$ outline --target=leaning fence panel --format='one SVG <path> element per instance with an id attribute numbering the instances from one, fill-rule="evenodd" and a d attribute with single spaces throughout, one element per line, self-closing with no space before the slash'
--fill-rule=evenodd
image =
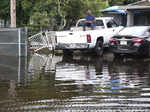
<path id="1" fill-rule="evenodd" d="M 48 31 L 44 32 L 41 32 L 28 38 L 30 46 L 30 49 L 32 49 L 36 52 L 45 48 L 48 48 L 50 50 L 54 50 L 55 48 L 55 32 L 53 31 Z"/>

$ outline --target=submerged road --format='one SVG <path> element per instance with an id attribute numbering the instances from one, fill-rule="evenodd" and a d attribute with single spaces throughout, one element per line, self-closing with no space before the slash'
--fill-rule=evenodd
<path id="1" fill-rule="evenodd" d="M 32 54 L 28 60 L 23 58 L 19 62 L 13 58 L 0 57 L 3 61 L 7 60 L 7 63 L 1 63 L 0 66 L 0 112 L 24 112 L 28 111 L 33 112 L 149 112 L 150 110 L 150 59 L 146 58 L 122 57 L 124 58 L 114 58 L 112 54 L 108 53 L 105 53 L 102 59 L 97 57 L 85 55 L 71 56 L 56 55 Z"/>

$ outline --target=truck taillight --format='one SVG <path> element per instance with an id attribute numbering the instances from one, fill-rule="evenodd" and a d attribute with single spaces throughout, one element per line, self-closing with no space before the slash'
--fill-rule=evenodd
<path id="1" fill-rule="evenodd" d="M 116 41 L 116 39 L 115 38 L 111 38 L 109 41 L 109 43 L 115 43 Z"/>
<path id="2" fill-rule="evenodd" d="M 57 36 L 55 36 L 55 41 L 57 44 Z"/>
<path id="3" fill-rule="evenodd" d="M 87 36 L 87 42 L 90 43 L 91 43 L 91 35 L 89 33 Z"/>
<path id="4" fill-rule="evenodd" d="M 131 42 L 135 43 L 140 43 L 144 42 L 144 39 L 138 38 L 140 39 L 136 39 Z"/>

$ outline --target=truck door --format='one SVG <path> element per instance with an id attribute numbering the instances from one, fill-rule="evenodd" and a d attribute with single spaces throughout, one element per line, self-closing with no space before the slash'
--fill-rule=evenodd
<path id="1" fill-rule="evenodd" d="M 123 27 L 119 27 L 119 26 L 115 21 L 111 19 L 112 20 L 108 19 L 110 20 L 106 20 L 107 33 L 106 36 L 106 41 L 109 41 L 109 39 L 119 32 Z"/>

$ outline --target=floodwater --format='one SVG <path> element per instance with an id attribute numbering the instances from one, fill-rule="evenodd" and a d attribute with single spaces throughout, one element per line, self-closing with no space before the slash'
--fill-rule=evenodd
<path id="1" fill-rule="evenodd" d="M 134 58 L 130 57 L 118 58 L 119 59 L 114 58 L 112 54 L 106 53 L 103 58 L 99 58 L 94 56 L 83 55 L 73 56 L 51 55 L 37 54 L 32 54 L 29 59 L 22 57 L 21 58 L 1 56 L 0 59 L 1 60 L 0 67 L 0 112 L 150 112 L 150 59 L 146 58 Z"/>

